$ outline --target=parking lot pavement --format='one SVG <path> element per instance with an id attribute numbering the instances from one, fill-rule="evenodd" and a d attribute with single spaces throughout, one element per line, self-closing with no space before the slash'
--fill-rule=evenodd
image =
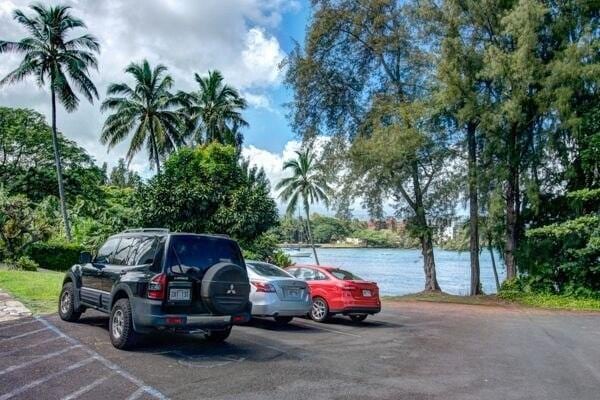
<path id="1" fill-rule="evenodd" d="M 600 314 L 560 313 L 507 308 L 406 302 L 402 303 L 384 303 L 384 312 L 357 325 L 344 318 L 336 318 L 326 324 L 318 324 L 306 319 L 295 319 L 289 326 L 281 327 L 268 320 L 255 320 L 249 326 L 236 327 L 227 343 L 215 346 L 194 335 L 154 335 L 144 340 L 135 351 L 126 352 L 113 349 L 108 337 L 106 316 L 88 311 L 77 324 L 65 323 L 53 315 L 42 319 L 27 318 L 0 324 L 0 399 L 108 398 L 240 399 L 596 399 L 600 390 Z"/>

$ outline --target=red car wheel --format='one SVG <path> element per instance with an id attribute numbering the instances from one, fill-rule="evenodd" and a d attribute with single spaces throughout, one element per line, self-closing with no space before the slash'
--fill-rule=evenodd
<path id="1" fill-rule="evenodd" d="M 329 316 L 329 307 L 325 299 L 319 297 L 315 297 L 312 301 L 312 306 L 311 310 L 310 315 L 313 320 L 317 322 L 324 322 Z"/>

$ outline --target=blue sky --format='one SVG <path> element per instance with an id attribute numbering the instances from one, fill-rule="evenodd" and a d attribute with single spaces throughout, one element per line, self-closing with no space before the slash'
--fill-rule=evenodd
<path id="1" fill-rule="evenodd" d="M 286 116 L 288 111 L 283 105 L 291 99 L 292 93 L 281 84 L 267 91 L 274 111 L 252 108 L 246 115 L 250 125 L 245 137 L 245 143 L 273 152 L 282 152 L 286 144 L 294 138 Z M 293 48 L 295 42 L 302 43 L 304 39 L 306 25 L 310 14 L 310 7 L 307 1 L 300 1 L 297 9 L 291 10 L 283 14 L 282 23 L 273 32 L 283 50 L 287 55 Z"/>
<path id="2" fill-rule="evenodd" d="M 99 164 L 106 162 L 110 168 L 127 153 L 128 140 L 110 149 L 100 143 L 99 137 L 106 114 L 101 114 L 99 104 L 104 98 L 108 85 L 115 82 L 132 83 L 123 71 L 128 64 L 146 59 L 153 65 L 160 63 L 166 65 L 175 82 L 174 90 L 195 90 L 194 72 L 204 76 L 209 70 L 219 69 L 227 82 L 238 89 L 250 104 L 244 115 L 250 126 L 243 131 L 245 137 L 243 154 L 252 163 L 264 168 L 273 185 L 286 174 L 282 170 L 283 162 L 292 157 L 301 144 L 292 132 L 286 116 L 289 110 L 283 105 L 291 100 L 293 94 L 283 84 L 284 73 L 279 66 L 296 42 L 302 43 L 310 14 L 309 0 L 105 0 L 101 1 L 53 0 L 49 4 L 66 4 L 72 6 L 72 13 L 86 22 L 89 32 L 97 37 L 100 43 L 99 71 L 91 73 L 101 98 L 93 104 L 83 101 L 75 112 L 69 113 L 58 107 L 58 129 L 89 152 Z M 0 88 L 0 106 L 32 108 L 50 117 L 49 89 L 37 87 L 34 78 L 15 85 Z M 7 40 L 20 40 L 27 32 L 13 20 L 12 14 L 16 8 L 27 12 L 31 0 L 0 0 L 0 38 Z M 146 178 L 154 175 L 147 154 L 143 151 L 131 160 L 130 167 Z M 0 76 L 4 76 L 19 64 L 20 55 L 0 55 Z M 315 210 L 322 213 L 330 213 L 322 206 L 315 206 Z M 357 215 L 364 215 L 364 211 L 357 210 Z"/>

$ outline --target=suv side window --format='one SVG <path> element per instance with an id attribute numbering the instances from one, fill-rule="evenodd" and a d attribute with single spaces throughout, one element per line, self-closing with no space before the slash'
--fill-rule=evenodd
<path id="1" fill-rule="evenodd" d="M 111 238 L 99 249 L 97 254 L 94 260 L 95 263 L 104 264 L 108 264 L 113 253 L 119 242 L 120 238 Z"/>
<path id="2" fill-rule="evenodd" d="M 156 244 L 155 256 L 152 265 L 150 266 L 150 270 L 157 273 L 161 272 L 162 268 L 163 255 L 165 251 L 165 247 L 166 239 L 165 237 L 155 240 Z"/>
<path id="3" fill-rule="evenodd" d="M 127 265 L 127 259 L 130 252 L 133 246 L 134 242 L 134 238 L 129 237 L 125 237 L 121 239 L 121 240 L 117 249 L 115 253 L 111 264 L 118 265 Z"/>
<path id="4" fill-rule="evenodd" d="M 139 239 L 136 243 L 137 245 L 133 252 L 130 256 L 130 265 L 139 265 L 150 264 L 154 261 L 158 240 L 154 237 L 147 237 Z"/>

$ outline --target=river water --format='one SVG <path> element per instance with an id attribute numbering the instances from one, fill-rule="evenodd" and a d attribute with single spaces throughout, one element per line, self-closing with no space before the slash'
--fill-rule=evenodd
<path id="1" fill-rule="evenodd" d="M 381 295 L 401 295 L 423 291 L 424 283 L 423 258 L 419 249 L 360 249 L 318 248 L 317 252 L 321 264 L 341 267 L 348 270 L 365 279 L 377 282 L 380 289 Z M 460 295 L 465 295 L 469 293 L 470 279 L 469 251 L 461 252 L 434 249 L 438 281 L 442 290 L 448 293 Z M 481 278 L 482 286 L 485 293 L 490 294 L 496 292 L 491 260 L 488 250 L 480 255 Z M 503 263 L 495 253 L 500 282 L 505 278 L 506 273 Z M 314 257 L 293 257 L 293 261 L 298 264 L 314 264 Z M 303 252 L 312 250 L 304 248 Z"/>

